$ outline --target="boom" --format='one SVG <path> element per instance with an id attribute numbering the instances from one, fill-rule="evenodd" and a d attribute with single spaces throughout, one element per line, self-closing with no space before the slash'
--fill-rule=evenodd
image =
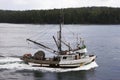
<path id="1" fill-rule="evenodd" d="M 37 42 L 30 39 L 26 39 L 29 41 L 34 43 L 35 44 L 42 46 L 42 47 L 53 51 L 53 53 L 56 53 L 57 51 L 50 48 L 42 44 Z"/>

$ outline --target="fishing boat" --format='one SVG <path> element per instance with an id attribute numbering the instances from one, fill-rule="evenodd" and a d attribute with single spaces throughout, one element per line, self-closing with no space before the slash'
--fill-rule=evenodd
<path id="1" fill-rule="evenodd" d="M 38 67 L 48 67 L 63 68 L 72 68 L 79 67 L 90 64 L 91 62 L 95 61 L 96 57 L 95 55 L 86 55 L 88 54 L 87 51 L 86 45 L 84 44 L 84 40 L 80 38 L 79 39 L 76 45 L 76 48 L 72 48 L 70 45 L 70 43 L 67 43 L 62 40 L 62 27 L 63 27 L 61 22 L 60 21 L 59 31 L 56 33 L 58 33 L 58 37 L 57 38 L 54 36 L 53 35 L 53 39 L 56 45 L 57 49 L 58 50 L 55 50 L 43 44 L 30 39 L 27 39 L 27 41 L 29 41 L 35 44 L 40 46 L 46 50 L 46 49 L 51 51 L 50 53 L 56 54 L 55 55 L 55 56 L 48 58 L 50 57 L 46 57 L 46 53 L 42 50 L 40 50 L 35 53 L 33 54 L 35 55 L 29 54 L 24 54 L 21 58 L 24 62 L 30 65 Z M 65 50 L 61 47 L 64 45 L 67 47 L 69 48 Z"/>

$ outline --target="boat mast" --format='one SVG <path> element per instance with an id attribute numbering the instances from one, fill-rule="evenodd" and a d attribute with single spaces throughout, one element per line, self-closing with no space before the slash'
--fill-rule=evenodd
<path id="1" fill-rule="evenodd" d="M 63 51 L 62 50 L 62 49 L 61 45 L 62 46 L 61 42 L 62 34 L 61 36 L 62 30 L 61 32 L 62 28 L 62 25 L 60 21 L 59 32 L 59 52 Z"/>
<path id="2" fill-rule="evenodd" d="M 58 50 L 59 48 L 59 53 L 63 52 L 62 51 L 62 29 L 63 17 L 63 13 L 62 15 L 63 9 L 60 9 L 60 20 L 59 33 L 59 38 L 58 39 L 59 43 Z"/>

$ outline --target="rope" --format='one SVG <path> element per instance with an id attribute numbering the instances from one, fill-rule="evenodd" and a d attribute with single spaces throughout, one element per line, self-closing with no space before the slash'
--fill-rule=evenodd
<path id="1" fill-rule="evenodd" d="M 40 30 L 41 29 L 39 33 L 34 34 L 34 35 L 28 38 L 31 38 L 29 39 L 34 38 L 35 42 L 36 41 L 40 39 L 42 38 L 40 37 L 45 38 L 43 37 L 48 37 L 49 33 L 54 27 L 55 26 L 52 26 L 48 29 L 47 25 L 46 27 L 45 25 L 43 29 L 41 26 Z"/>

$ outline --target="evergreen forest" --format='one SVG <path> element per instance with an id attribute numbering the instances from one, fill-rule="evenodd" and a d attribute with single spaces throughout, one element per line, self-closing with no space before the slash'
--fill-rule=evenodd
<path id="1" fill-rule="evenodd" d="M 0 10 L 0 23 L 20 23 L 37 24 L 59 24 L 61 20 L 61 14 L 62 16 L 62 20 L 64 23 L 65 24 L 120 24 L 120 8 L 103 7 L 84 7 L 82 8 L 72 8 L 58 9 L 42 10 L 22 10 L 24 11 L 17 10 L 19 11 L 15 10 Z"/>

